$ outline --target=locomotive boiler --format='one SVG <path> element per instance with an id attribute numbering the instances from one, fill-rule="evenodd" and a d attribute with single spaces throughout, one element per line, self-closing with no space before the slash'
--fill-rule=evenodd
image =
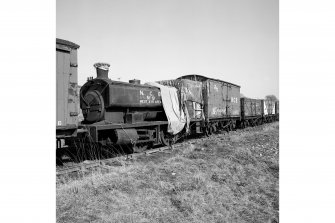
<path id="1" fill-rule="evenodd" d="M 106 123 L 134 123 L 146 121 L 153 121 L 163 117 L 164 112 L 163 111 L 162 102 L 159 88 L 140 84 L 140 81 L 136 80 L 131 80 L 130 83 L 115 81 L 108 78 L 109 64 L 103 63 L 95 63 L 95 67 L 97 71 L 97 76 L 95 79 L 91 79 L 81 88 L 80 95 L 80 105 L 83 112 L 84 120 L 84 124 L 96 123 L 102 121 Z"/>

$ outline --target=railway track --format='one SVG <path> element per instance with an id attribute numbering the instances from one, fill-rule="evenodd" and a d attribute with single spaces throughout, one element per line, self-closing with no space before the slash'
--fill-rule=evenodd
<path id="1" fill-rule="evenodd" d="M 98 168 L 108 170 L 112 168 L 110 164 L 119 160 L 119 159 L 130 160 L 135 158 L 141 156 L 149 155 L 154 153 L 163 152 L 167 150 L 172 150 L 173 147 L 167 146 L 149 150 L 143 152 L 124 155 L 102 160 L 94 161 L 86 161 L 66 167 L 59 168 L 56 172 L 56 176 L 66 175 L 67 174 L 75 172 L 87 172 L 91 170 L 89 169 Z"/>

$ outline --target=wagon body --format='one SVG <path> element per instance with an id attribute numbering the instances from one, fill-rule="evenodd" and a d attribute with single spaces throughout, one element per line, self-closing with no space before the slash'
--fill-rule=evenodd
<path id="1" fill-rule="evenodd" d="M 262 100 L 262 105 L 263 115 L 266 116 L 271 115 L 275 115 L 275 101 L 269 100 Z"/>
<path id="2" fill-rule="evenodd" d="M 202 82 L 190 80 L 188 79 L 176 79 L 171 80 L 167 80 L 157 81 L 157 83 L 167 86 L 171 86 L 176 88 L 178 90 L 179 100 L 181 103 L 185 103 L 187 110 L 190 119 L 194 121 L 203 119 L 203 102 L 204 104 L 203 97 L 203 92 Z"/>
<path id="3" fill-rule="evenodd" d="M 263 112 L 262 107 L 262 100 L 257 99 L 245 98 L 241 98 L 241 116 L 243 119 L 251 117 L 258 117 L 262 116 Z"/>
<path id="4" fill-rule="evenodd" d="M 200 75 L 185 75 L 177 79 L 186 79 L 200 82 L 202 83 L 203 101 L 203 108 L 205 117 L 207 120 L 216 119 L 223 119 L 240 118 L 240 86 L 231 83 L 216 79 L 210 78 L 205 77 Z"/>
<path id="5" fill-rule="evenodd" d="M 78 65 L 77 58 L 77 50 L 80 46 L 76 44 L 65 40 L 60 39 L 56 39 L 56 106 L 56 138 L 62 138 L 75 135 L 78 124 L 79 105 L 78 86 L 78 78 L 77 69 Z"/>
<path id="6" fill-rule="evenodd" d="M 276 115 L 279 115 L 279 101 L 276 101 L 275 104 L 275 111 Z"/>

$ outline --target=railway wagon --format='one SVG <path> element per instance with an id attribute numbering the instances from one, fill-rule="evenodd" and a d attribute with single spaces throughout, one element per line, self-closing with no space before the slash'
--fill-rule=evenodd
<path id="1" fill-rule="evenodd" d="M 173 79 L 171 80 L 167 80 L 157 81 L 157 83 L 167 86 L 175 87 L 177 89 L 180 103 L 186 103 L 184 104 L 187 108 L 187 110 L 190 120 L 193 121 L 202 120 L 204 117 L 203 113 L 203 109 L 202 109 L 204 101 L 203 102 L 202 86 L 202 82 L 195 81 L 186 79 Z"/>
<path id="2" fill-rule="evenodd" d="M 77 51 L 80 46 L 72 42 L 56 38 L 56 43 L 56 131 L 57 147 L 59 147 L 61 142 L 60 140 L 71 137 L 75 137 L 77 134 L 78 121 L 79 107 L 79 97 L 77 92 L 78 88 L 78 77 L 77 70 L 78 66 L 77 57 Z"/>
<path id="3" fill-rule="evenodd" d="M 186 114 L 187 120 L 188 118 L 190 123 L 189 128 L 192 133 L 202 133 L 201 126 L 204 124 L 200 123 L 205 120 L 203 109 L 203 102 L 204 104 L 203 95 L 203 89 L 202 82 L 195 81 L 187 79 L 174 79 L 168 80 L 157 81 L 159 84 L 167 86 L 175 87 L 178 93 L 179 101 L 182 107 L 186 108 L 184 110 Z"/>
<path id="4" fill-rule="evenodd" d="M 248 126 L 253 126 L 257 124 L 261 124 L 262 122 L 263 113 L 262 100 L 258 99 L 244 98 L 244 97 L 240 99 L 241 109 L 241 126 L 242 128 Z"/>
<path id="5" fill-rule="evenodd" d="M 276 119 L 275 102 L 276 101 L 270 100 L 262 100 L 263 119 L 264 122 L 271 122 L 275 120 Z"/>
<path id="6" fill-rule="evenodd" d="M 276 119 L 278 122 L 279 118 L 279 101 L 276 101 L 275 104 L 275 109 Z"/>
<path id="7" fill-rule="evenodd" d="M 240 86 L 235 84 L 220 80 L 206 77 L 201 75 L 186 75 L 177 79 L 187 79 L 195 81 L 201 82 L 203 87 L 203 109 L 208 133 L 210 134 L 218 129 L 226 128 L 227 126 L 229 130 L 233 130 L 240 121 Z"/>

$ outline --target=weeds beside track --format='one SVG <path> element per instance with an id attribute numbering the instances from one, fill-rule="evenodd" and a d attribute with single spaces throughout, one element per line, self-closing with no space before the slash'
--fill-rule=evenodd
<path id="1" fill-rule="evenodd" d="M 112 167 L 111 163 L 120 161 L 121 160 L 127 161 L 141 156 L 145 156 L 150 154 L 163 152 L 167 150 L 171 150 L 174 147 L 179 147 L 183 145 L 183 143 L 188 142 L 192 143 L 193 142 L 197 142 L 209 137 L 203 136 L 205 135 L 201 135 L 195 138 L 191 137 L 192 138 L 185 137 L 178 143 L 172 146 L 173 147 L 164 146 L 154 149 L 150 149 L 146 151 L 138 153 L 127 154 L 123 155 L 119 155 L 115 157 L 107 159 L 102 159 L 91 161 L 86 160 L 78 163 L 70 162 L 71 165 L 69 165 L 62 167 L 58 167 L 56 170 L 56 176 L 60 176 L 65 174 L 69 174 L 75 172 L 81 172 L 81 174 L 92 172 L 92 168 L 94 170 L 98 169 L 107 171 Z M 249 128 L 234 130 L 231 134 L 238 132 L 247 132 L 251 129 L 256 127 L 247 127 Z M 230 134 L 223 130 L 215 133 L 211 137 L 224 133 L 226 136 Z M 267 125 L 262 125 L 265 126 Z"/>
<path id="2" fill-rule="evenodd" d="M 219 134 L 208 137 L 186 140 L 176 145 L 173 150 L 166 150 L 166 153 L 156 153 L 146 156 L 139 156 L 127 161 L 118 159 L 106 173 L 99 170 L 93 173 L 77 179 L 71 179 L 57 184 L 57 222 L 217 222 L 279 222 L 279 123 L 271 123 L 260 126 L 235 131 L 228 134 Z"/>

